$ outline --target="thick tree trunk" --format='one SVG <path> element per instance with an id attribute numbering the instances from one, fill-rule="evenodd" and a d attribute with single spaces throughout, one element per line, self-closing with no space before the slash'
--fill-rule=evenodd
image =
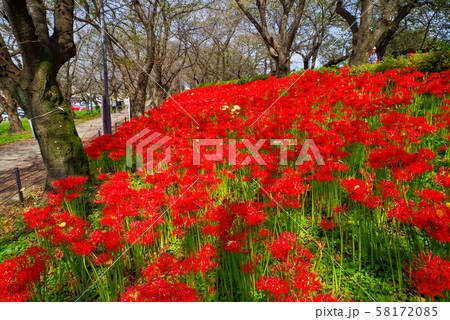
<path id="1" fill-rule="evenodd" d="M 280 54 L 275 60 L 275 74 L 279 79 L 288 75 L 290 71 L 290 62 L 289 53 L 283 53 L 285 54 Z"/>
<path id="2" fill-rule="evenodd" d="M 90 176 L 89 162 L 83 146 L 75 128 L 74 122 L 69 105 L 65 99 L 56 78 L 61 66 L 75 56 L 76 48 L 73 39 L 73 28 L 74 0 L 55 0 L 51 27 L 46 17 L 50 11 L 44 5 L 44 1 L 8 0 L 3 0 L 3 4 L 6 14 L 7 20 L 11 26 L 21 55 L 21 63 L 20 67 L 15 64 L 1 35 L 0 39 L 2 60 L 0 58 L 0 82 L 13 96 L 32 122 L 47 172 L 46 185 L 46 190 L 51 190 L 54 182 L 71 176 Z M 48 35 L 51 28 L 52 36 Z"/>
<path id="3" fill-rule="evenodd" d="M 166 95 L 167 89 L 166 92 L 161 88 L 158 86 L 154 88 L 152 99 L 156 107 L 160 107 L 167 97 L 167 93 Z M 165 87 L 164 89 L 166 89 Z"/>
<path id="4" fill-rule="evenodd" d="M 153 67 L 153 62 L 151 66 L 147 66 L 147 68 L 140 71 L 138 77 L 133 81 L 129 76 L 125 77 L 126 81 L 125 82 L 125 86 L 130 97 L 131 118 L 142 117 L 145 113 L 145 105 L 147 94 L 147 89 L 149 80 L 149 76 L 150 72 Z M 119 68 L 123 75 L 128 75 L 128 70 L 127 72 L 126 66 L 120 65 Z"/>
<path id="5" fill-rule="evenodd" d="M 130 95 L 130 100 L 131 116 L 134 118 L 140 117 L 144 115 L 145 113 L 146 91 L 146 86 L 142 87 L 142 86 L 139 87 L 128 91 Z"/>
<path id="6" fill-rule="evenodd" d="M 354 48 L 350 57 L 349 63 L 351 66 L 362 65 L 367 64 L 370 53 L 371 50 L 374 44 L 372 43 L 371 38 L 369 34 L 361 34 L 361 37 L 359 37 L 358 41 Z"/>
<path id="7" fill-rule="evenodd" d="M 389 43 L 393 38 L 398 29 L 400 24 L 413 8 L 418 5 L 419 0 L 409 0 L 403 5 L 399 7 L 399 2 L 395 0 L 386 0 L 378 13 L 379 17 L 377 21 L 373 21 L 372 13 L 373 11 L 373 0 L 362 0 L 359 2 L 361 6 L 361 14 L 359 18 L 359 27 L 358 24 L 358 19 L 345 8 L 343 0 L 337 0 L 336 5 L 336 13 L 340 15 L 348 24 L 353 36 L 352 41 L 353 45 L 349 63 L 352 65 L 361 65 L 367 63 L 370 52 L 373 46 L 377 47 L 378 60 L 382 58 Z"/>
<path id="8" fill-rule="evenodd" d="M 34 130 L 41 152 L 45 165 L 47 173 L 46 182 L 46 191 L 52 190 L 52 186 L 55 181 L 66 178 L 70 176 L 86 176 L 90 177 L 89 161 L 75 127 L 74 120 L 71 114 L 71 108 L 65 99 L 56 80 L 56 75 L 53 71 L 53 66 L 48 62 L 43 62 L 35 73 L 29 87 L 25 90 L 19 90 L 15 92 L 17 100 L 28 116 L 32 121 Z"/>
<path id="9" fill-rule="evenodd" d="M 14 98 L 9 92 L 8 90 L 3 90 L 3 94 L 2 101 L 4 109 L 7 113 L 9 117 L 10 128 L 9 129 L 9 134 L 17 134 L 21 132 L 26 131 L 25 130 L 19 117 L 18 112 L 18 106 Z"/>
<path id="10" fill-rule="evenodd" d="M 7 111 L 9 118 L 10 126 L 9 130 L 9 134 L 17 134 L 25 131 L 25 130 L 21 121 L 19 117 L 16 108 L 15 113 L 12 113 Z"/>
<path id="11" fill-rule="evenodd" d="M 318 51 L 317 51 L 313 54 L 312 61 L 310 67 L 312 69 L 316 68 L 315 67 L 316 61 L 317 61 Z"/>
<path id="12" fill-rule="evenodd" d="M 370 53 L 370 49 L 376 44 L 373 41 L 373 33 L 371 30 L 371 26 L 373 6 L 373 0 L 365 0 L 361 2 L 361 13 L 359 29 L 356 35 L 354 34 L 354 38 L 356 36 L 356 43 L 353 44 L 353 49 L 349 61 L 349 65 L 360 65 L 367 64 Z"/>

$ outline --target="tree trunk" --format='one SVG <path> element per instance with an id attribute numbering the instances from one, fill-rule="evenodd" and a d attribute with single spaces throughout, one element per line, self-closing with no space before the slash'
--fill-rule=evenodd
<path id="1" fill-rule="evenodd" d="M 131 117 L 134 118 L 143 116 L 145 113 L 145 105 L 147 94 L 147 89 L 149 81 L 149 75 L 153 66 L 153 62 L 147 65 L 146 68 L 141 70 L 138 75 L 134 80 L 127 75 L 129 75 L 128 71 L 124 65 L 119 65 L 122 75 L 127 76 L 123 78 L 126 80 L 124 83 L 129 96 L 130 96 L 130 103 Z"/>
<path id="2" fill-rule="evenodd" d="M 132 91 L 128 90 L 128 91 L 130 95 L 130 101 L 131 115 L 133 118 L 137 118 L 143 116 L 145 113 L 146 91 L 146 86 L 140 86 L 138 87 L 133 89 Z"/>
<path id="3" fill-rule="evenodd" d="M 304 70 L 310 69 L 309 68 L 309 60 L 305 59 L 303 59 Z"/>
<path id="4" fill-rule="evenodd" d="M 313 55 L 311 64 L 310 68 L 313 69 L 315 68 L 316 60 L 317 62 L 318 51 L 314 51 L 316 52 Z"/>
<path id="5" fill-rule="evenodd" d="M 10 127 L 9 130 L 9 134 L 17 134 L 25 131 L 25 130 L 21 121 L 19 117 L 16 108 L 15 113 L 12 113 L 7 111 L 9 118 Z"/>
<path id="6" fill-rule="evenodd" d="M 9 92 L 8 90 L 3 90 L 3 96 L 2 98 L 3 106 L 9 117 L 10 128 L 9 129 L 9 134 L 17 134 L 21 132 L 24 132 L 25 130 L 19 117 L 18 112 L 18 106 L 14 98 Z"/>
<path id="7" fill-rule="evenodd" d="M 53 65 L 48 62 L 42 62 L 38 70 L 31 77 L 30 86 L 25 90 L 15 90 L 16 99 L 32 121 L 33 126 L 47 172 L 46 183 L 46 190 L 49 191 L 53 189 L 52 185 L 55 181 L 66 178 L 70 176 L 85 176 L 90 177 L 89 161 L 75 127 L 74 120 L 71 114 L 71 108 L 65 99 L 56 80 L 56 75 L 53 70 Z M 64 111 L 60 110 L 61 107 Z"/>
<path id="8" fill-rule="evenodd" d="M 349 63 L 351 66 L 362 65 L 367 64 L 370 52 L 373 45 L 369 34 L 364 34 L 362 33 L 358 40 L 357 44 L 355 45 L 351 55 L 350 58 Z"/>
<path id="9" fill-rule="evenodd" d="M 55 0 L 52 21 L 52 25 L 47 20 L 47 15 L 51 12 L 44 5 L 44 1 L 8 0 L 3 0 L 3 7 L 6 13 L 6 19 L 11 26 L 21 55 L 21 62 L 20 67 L 15 64 L 3 39 L 0 34 L 0 42 L 2 49 L 0 63 L 0 82 L 13 96 L 32 122 L 47 172 L 46 183 L 46 191 L 51 190 L 55 181 L 72 176 L 90 176 L 89 162 L 83 146 L 76 130 L 70 107 L 64 97 L 57 80 L 57 74 L 61 67 L 76 54 L 76 47 L 73 38 L 74 0 Z M 48 35 L 51 28 L 52 36 Z"/>
<path id="10" fill-rule="evenodd" d="M 290 63 L 289 59 L 285 59 L 281 58 L 276 60 L 275 61 L 276 65 L 275 66 L 275 74 L 279 79 L 288 75 L 290 71 Z"/>
<path id="11" fill-rule="evenodd" d="M 167 96 L 166 92 L 161 87 L 157 86 L 154 90 L 152 99 L 156 107 L 160 107 L 167 97 Z M 165 87 L 164 89 L 166 89 Z"/>
<path id="12" fill-rule="evenodd" d="M 349 60 L 349 63 L 351 66 L 356 65 L 360 65 L 367 64 L 370 52 L 371 47 L 376 44 L 373 41 L 373 33 L 371 30 L 371 26 L 373 6 L 373 0 L 365 0 L 361 2 L 361 13 L 359 29 L 356 35 L 356 43 L 354 43 L 352 53 Z"/>
<path id="13" fill-rule="evenodd" d="M 377 21 L 373 21 L 372 17 L 373 7 L 373 0 L 363 0 L 359 1 L 361 8 L 361 14 L 359 18 L 359 26 L 358 26 L 356 17 L 344 8 L 344 0 L 337 0 L 336 5 L 336 13 L 340 15 L 347 23 L 352 32 L 352 53 L 349 60 L 350 65 L 361 65 L 367 63 L 370 52 L 373 46 L 377 47 L 377 53 L 378 59 L 382 58 L 389 43 L 393 38 L 399 27 L 400 23 L 411 11 L 414 7 L 418 5 L 418 0 L 408 0 L 404 5 L 399 7 L 399 2 L 395 0 L 389 0 L 385 1 L 380 12 L 378 12 L 379 17 Z"/>

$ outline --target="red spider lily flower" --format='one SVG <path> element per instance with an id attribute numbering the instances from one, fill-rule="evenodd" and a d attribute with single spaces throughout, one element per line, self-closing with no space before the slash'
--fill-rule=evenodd
<path id="1" fill-rule="evenodd" d="M 382 180 L 380 183 L 380 190 L 384 198 L 390 198 L 397 199 L 400 197 L 400 193 L 396 188 L 393 182 L 392 181 Z"/>
<path id="2" fill-rule="evenodd" d="M 0 266 L 0 301 L 6 301 L 10 302 L 19 301 L 27 301 L 33 297 L 33 285 L 39 282 L 41 275 L 45 269 L 45 265 L 49 258 L 43 249 L 36 247 L 31 247 L 25 251 L 25 253 L 14 258 L 3 262 Z"/>
<path id="3" fill-rule="evenodd" d="M 24 219 L 26 223 L 30 229 L 37 229 L 35 230 L 41 229 L 47 226 L 48 221 L 51 217 L 54 210 L 55 209 L 49 206 L 48 207 L 38 208 L 33 208 L 29 210 L 24 213 Z"/>
<path id="4" fill-rule="evenodd" d="M 250 273 L 254 274 L 254 270 L 256 269 L 256 266 L 252 260 L 248 261 L 243 267 L 243 271 L 246 273 Z"/>
<path id="5" fill-rule="evenodd" d="M 241 251 L 243 244 L 240 240 L 236 240 L 230 239 L 225 243 L 224 248 L 225 250 L 230 252 L 237 253 Z"/>
<path id="6" fill-rule="evenodd" d="M 296 238 L 295 234 L 288 232 L 283 232 L 278 239 L 275 239 L 271 245 L 269 245 L 270 250 L 272 255 L 278 260 L 282 261 L 286 261 L 290 253 L 295 250 L 297 246 L 296 242 Z"/>
<path id="7" fill-rule="evenodd" d="M 270 233 L 270 231 L 268 229 L 264 228 L 262 228 L 259 233 L 259 237 L 261 238 L 265 238 L 269 237 Z"/>
<path id="8" fill-rule="evenodd" d="M 69 178 L 56 181 L 53 185 L 60 193 L 70 191 L 80 186 L 85 184 L 88 179 L 87 177 L 69 177 Z"/>
<path id="9" fill-rule="evenodd" d="M 96 246 L 92 243 L 87 241 L 79 241 L 75 243 L 74 244 L 72 250 L 76 255 L 78 255 L 83 256 L 88 255 L 92 252 L 95 247 Z"/>
<path id="10" fill-rule="evenodd" d="M 324 218 L 320 223 L 321 228 L 325 230 L 330 230 L 335 227 L 337 227 L 334 223 L 332 219 L 330 218 Z"/>
<path id="11" fill-rule="evenodd" d="M 430 201 L 434 202 L 439 203 L 443 202 L 446 198 L 446 196 L 439 191 L 431 189 L 424 189 L 423 191 L 417 192 L 420 197 L 423 198 L 424 201 Z"/>
<path id="12" fill-rule="evenodd" d="M 261 291 L 265 291 L 269 293 L 270 297 L 271 298 L 275 298 L 273 299 L 280 301 L 283 296 L 288 295 L 289 291 L 289 284 L 284 279 L 275 277 L 263 277 L 256 282 L 256 286 L 257 290 Z"/>
<path id="13" fill-rule="evenodd" d="M 294 278 L 294 288 L 299 289 L 299 291 L 302 295 L 306 296 L 312 292 L 320 290 L 322 286 L 317 276 L 314 274 L 306 270 L 304 270 Z"/>
<path id="14" fill-rule="evenodd" d="M 62 252 L 58 247 L 55 251 L 55 258 L 60 259 L 62 259 L 64 256 L 64 252 Z"/>
<path id="15" fill-rule="evenodd" d="M 109 253 L 105 253 L 107 254 L 100 254 L 94 257 L 92 260 L 95 265 L 111 265 L 113 262 L 113 258 L 111 254 Z"/>
<path id="16" fill-rule="evenodd" d="M 98 175 L 97 178 L 97 179 L 105 181 L 109 181 L 110 179 L 110 175 L 106 173 L 102 173 Z"/>
<path id="17" fill-rule="evenodd" d="M 381 205 L 382 202 L 377 196 L 373 195 L 373 180 L 364 181 L 354 178 L 348 178 L 341 181 L 341 185 L 348 191 L 351 200 L 356 201 L 368 207 L 369 208 L 373 209 Z"/>
<path id="18" fill-rule="evenodd" d="M 102 246 L 109 252 L 118 251 L 123 245 L 124 240 L 120 233 L 116 230 L 104 230 L 98 229 L 93 232 L 90 239 L 95 246 Z"/>
<path id="19" fill-rule="evenodd" d="M 177 238 L 181 239 L 183 238 L 185 234 L 185 230 L 184 230 L 180 228 L 175 228 L 173 231 L 173 235 Z"/>
<path id="20" fill-rule="evenodd" d="M 261 224 L 267 219 L 265 214 L 261 210 L 263 205 L 255 203 L 248 203 L 246 204 L 234 204 L 230 205 L 230 210 L 238 215 L 243 218 L 247 225 L 252 226 L 256 226 Z"/>
<path id="21" fill-rule="evenodd" d="M 415 261 L 410 272 L 413 282 L 413 284 L 417 289 L 419 293 L 431 297 L 434 302 L 435 296 L 443 297 L 443 294 L 450 289 L 450 262 L 443 260 L 438 256 L 433 256 L 432 252 L 426 253 L 422 252 Z"/>
<path id="22" fill-rule="evenodd" d="M 132 287 L 125 292 L 121 301 L 132 302 L 195 302 L 200 300 L 200 297 L 197 295 L 195 290 L 182 283 L 178 282 L 172 283 L 163 279 L 154 279 L 144 285 Z"/>
<path id="23" fill-rule="evenodd" d="M 333 212 L 338 215 L 342 214 L 348 211 L 348 206 L 345 204 L 343 204 L 338 206 L 334 208 L 333 207 Z"/>
<path id="24" fill-rule="evenodd" d="M 434 181 L 438 184 L 448 189 L 450 189 L 450 168 L 442 168 L 438 171 L 440 172 L 434 177 Z"/>
<path id="25" fill-rule="evenodd" d="M 192 272 L 198 273 L 200 272 L 204 274 L 217 267 L 216 256 L 216 249 L 211 245 L 208 244 L 201 248 L 199 252 L 192 257 L 188 258 L 183 262 L 183 266 L 185 270 L 188 270 Z"/>
<path id="26" fill-rule="evenodd" d="M 338 302 L 341 300 L 337 299 L 330 294 L 318 294 L 318 295 L 311 297 L 310 302 Z"/>

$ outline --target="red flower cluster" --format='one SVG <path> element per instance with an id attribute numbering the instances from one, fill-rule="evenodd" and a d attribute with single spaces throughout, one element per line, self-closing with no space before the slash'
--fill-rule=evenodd
<path id="1" fill-rule="evenodd" d="M 150 264 L 144 273 L 148 280 L 146 284 L 139 286 L 131 287 L 123 296 L 122 301 L 148 301 L 165 302 L 169 301 L 188 302 L 199 301 L 200 299 L 195 290 L 183 283 L 183 279 L 190 273 L 200 273 L 205 274 L 217 267 L 215 247 L 206 244 L 198 253 L 191 257 L 180 259 L 176 259 L 173 255 L 165 254 L 158 258 L 157 262 Z"/>
<path id="2" fill-rule="evenodd" d="M 443 297 L 443 294 L 450 289 L 450 262 L 443 260 L 438 256 L 433 256 L 431 252 L 427 253 L 423 252 L 417 258 L 412 267 L 411 277 L 412 277 L 414 286 L 416 287 L 419 293 L 431 297 L 434 302 L 435 296 Z"/>
<path id="3" fill-rule="evenodd" d="M 43 249 L 36 247 L 31 247 L 25 251 L 25 253 L 12 259 L 4 261 L 0 266 L 0 301 L 12 302 L 17 301 L 27 301 L 34 297 L 33 285 L 39 282 L 44 271 L 46 262 L 49 258 Z"/>
<path id="4" fill-rule="evenodd" d="M 181 282 L 171 283 L 163 279 L 156 279 L 152 282 L 144 285 L 129 288 L 122 298 L 122 301 L 129 302 L 192 302 L 199 301 L 199 297 L 194 289 L 190 288 Z"/>
<path id="5" fill-rule="evenodd" d="M 34 229 L 57 259 L 84 263 L 75 281 L 88 281 L 96 276 L 99 270 L 111 266 L 111 279 L 121 279 L 129 273 L 140 275 L 142 266 L 149 266 L 144 274 L 145 282 L 128 288 L 124 281 L 120 296 L 125 301 L 195 301 L 204 299 L 216 289 L 221 297 L 231 297 L 235 287 L 243 295 L 252 295 L 250 288 L 239 283 L 246 280 L 275 301 L 334 301 L 310 266 L 313 254 L 302 246 L 285 222 L 290 219 L 318 215 L 318 223 L 325 230 L 340 226 L 339 230 L 359 230 L 363 219 L 372 219 L 366 226 L 384 228 L 379 231 L 388 236 L 393 230 L 390 225 L 402 227 L 401 233 L 423 231 L 437 241 L 437 246 L 450 241 L 450 210 L 448 190 L 450 186 L 449 150 L 443 144 L 450 139 L 450 101 L 439 98 L 450 93 L 450 71 L 435 75 L 427 75 L 411 70 L 394 70 L 381 74 L 352 76 L 345 67 L 339 73 L 310 71 L 280 79 L 274 77 L 241 85 L 230 84 L 198 88 L 175 95 L 158 109 L 153 109 L 145 116 L 125 123 L 116 134 L 99 137 L 86 146 L 86 151 L 98 166 L 100 185 L 90 197 L 94 201 L 85 206 L 83 191 L 86 178 L 74 178 L 58 181 L 46 207 L 29 210 L 24 216 L 29 228 Z M 110 168 L 125 168 L 126 143 L 144 129 L 171 137 L 164 147 L 171 147 L 171 161 L 150 174 L 147 167 L 133 174 L 125 171 L 109 172 Z M 201 145 L 200 165 L 194 164 L 193 142 L 208 138 L 223 139 L 223 157 L 210 158 L 217 150 L 213 147 Z M 313 151 L 300 157 L 305 139 L 312 139 L 324 161 L 316 161 Z M 420 109 L 420 94 L 440 102 L 427 114 Z M 221 267 L 234 271 L 228 288 L 222 271 L 210 277 L 205 276 Z M 425 269 L 417 267 L 416 279 L 431 279 Z M 284 146 L 269 144 L 269 139 L 297 141 Z M 318 210 L 333 208 L 332 219 L 324 219 Z M 154 152 L 155 162 L 161 161 L 166 154 L 160 149 Z M 375 247 L 358 244 L 353 247 L 362 250 Z M 442 292 L 441 288 L 436 287 L 427 293 Z M 173 255 L 167 254 L 166 246 L 173 248 Z M 250 158 L 250 153 L 259 153 L 258 159 Z M 134 146 L 146 138 L 141 136 Z M 144 148 L 144 164 L 148 154 Z M 114 258 L 120 260 L 112 267 Z M 203 281 L 197 288 L 195 281 Z"/>
<path id="6" fill-rule="evenodd" d="M 266 276 L 262 277 L 257 281 L 256 286 L 258 290 L 267 292 L 271 301 L 337 301 L 331 294 L 321 294 L 322 286 L 319 277 L 309 270 L 312 261 L 314 257 L 309 250 L 299 244 L 294 234 L 289 232 L 284 232 L 268 246 L 273 256 L 277 262 L 269 269 L 273 276 Z"/>

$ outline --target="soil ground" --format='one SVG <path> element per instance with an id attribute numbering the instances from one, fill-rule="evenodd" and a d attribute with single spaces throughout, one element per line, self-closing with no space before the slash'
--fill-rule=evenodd
<path id="1" fill-rule="evenodd" d="M 42 192 L 46 174 L 44 164 L 41 157 L 39 147 L 37 141 L 33 139 L 29 139 L 0 146 L 0 213 L 7 212 L 9 208 L 19 201 L 18 192 L 15 177 L 14 168 L 19 168 L 24 197 L 29 197 Z M 101 117 L 83 122 L 76 125 L 77 131 L 82 141 L 86 142 L 91 140 L 98 136 L 98 131 L 102 129 L 102 119 Z M 111 113 L 113 131 L 115 131 L 115 124 L 120 125 L 128 118 L 128 112 L 125 110 L 120 113 Z"/>

